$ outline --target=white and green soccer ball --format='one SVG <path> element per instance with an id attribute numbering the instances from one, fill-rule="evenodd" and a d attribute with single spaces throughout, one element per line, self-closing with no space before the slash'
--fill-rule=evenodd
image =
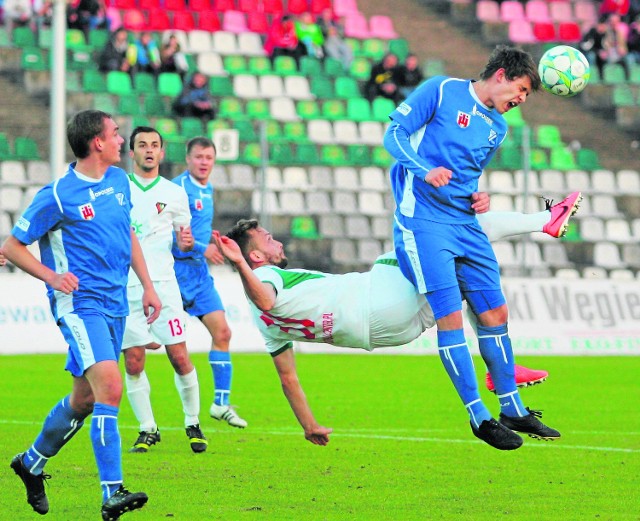
<path id="1" fill-rule="evenodd" d="M 590 66 L 588 61 L 584 55 L 578 50 L 570 46 L 564 45 L 558 45 L 546 51 L 539 61 L 538 70 L 542 83 L 543 88 L 552 94 L 564 97 L 570 97 L 575 95 L 582 91 L 586 86 L 590 77 Z"/>

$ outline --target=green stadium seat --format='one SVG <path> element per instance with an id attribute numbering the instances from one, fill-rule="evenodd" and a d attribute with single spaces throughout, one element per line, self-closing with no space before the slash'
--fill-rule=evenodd
<path id="1" fill-rule="evenodd" d="M 218 113 L 218 117 L 222 118 L 233 119 L 239 117 L 244 117 L 245 115 L 244 107 L 239 99 L 234 97 L 225 97 L 220 100 Z"/>
<path id="2" fill-rule="evenodd" d="M 37 143 L 34 139 L 27 137 L 16 137 L 14 142 L 15 158 L 21 160 L 25 161 L 34 160 L 38 160 L 42 159 Z"/>
<path id="3" fill-rule="evenodd" d="M 4 27 L 0 27 L 0 48 L 5 48 L 12 47 L 11 38 L 10 40 L 9 34 L 5 28 Z M 42 48 L 42 44 L 40 44 L 41 46 Z"/>
<path id="4" fill-rule="evenodd" d="M 369 146 L 365 145 L 357 144 L 347 145 L 347 162 L 352 165 L 357 166 L 367 166 L 371 165 L 371 154 Z"/>
<path id="5" fill-rule="evenodd" d="M 51 28 L 42 26 L 38 32 L 38 46 L 43 49 L 51 49 L 53 42 L 53 32 Z"/>
<path id="6" fill-rule="evenodd" d="M 242 149 L 240 156 L 240 163 L 247 164 L 253 166 L 261 165 L 262 161 L 262 155 L 260 143 L 247 143 Z"/>
<path id="7" fill-rule="evenodd" d="M 84 34 L 81 30 L 77 29 L 67 29 L 66 34 L 66 49 L 74 49 L 85 50 L 88 46 Z"/>
<path id="8" fill-rule="evenodd" d="M 396 109 L 396 105 L 391 99 L 380 97 L 376 97 L 371 103 L 371 110 L 372 120 L 387 123 L 390 121 L 388 116 Z"/>
<path id="9" fill-rule="evenodd" d="M 159 95 L 175 98 L 182 92 L 183 84 L 181 77 L 178 73 L 167 72 L 163 72 L 158 75 L 158 81 L 157 90 Z"/>
<path id="10" fill-rule="evenodd" d="M 344 38 L 345 43 L 349 46 L 354 56 L 359 56 L 363 54 L 362 45 L 362 41 L 356 38 L 346 37 L 348 38 Z"/>
<path id="11" fill-rule="evenodd" d="M 239 136 L 239 140 L 247 142 L 254 142 L 259 140 L 258 134 L 256 132 L 253 125 L 252 121 L 240 119 L 233 122 L 233 127 L 238 130 Z"/>
<path id="12" fill-rule="evenodd" d="M 362 97 L 359 85 L 356 79 L 352 77 L 346 76 L 341 77 L 337 77 L 335 80 L 335 97 L 342 99 L 354 98 L 358 98 Z"/>
<path id="13" fill-rule="evenodd" d="M 612 95 L 612 100 L 615 107 L 632 107 L 636 105 L 635 96 L 634 92 L 630 85 L 631 84 L 617 84 L 619 85 L 614 85 Z"/>
<path id="14" fill-rule="evenodd" d="M 274 144 L 271 144 L 269 148 L 269 160 L 271 164 L 282 165 L 289 165 L 292 163 L 293 155 L 293 150 L 291 145 L 287 143 L 278 143 Z"/>
<path id="15" fill-rule="evenodd" d="M 385 41 L 381 39 L 377 38 L 369 38 L 361 41 L 361 49 L 359 53 L 354 52 L 354 56 L 363 56 L 369 59 L 377 62 L 381 60 L 387 51 L 387 45 Z"/>
<path id="16" fill-rule="evenodd" d="M 67 92 L 82 92 L 82 86 L 80 73 L 77 71 L 67 71 L 65 75 L 65 87 Z"/>
<path id="17" fill-rule="evenodd" d="M 345 149 L 338 145 L 329 144 L 321 146 L 321 160 L 322 164 L 333 167 L 344 166 L 348 164 Z"/>
<path id="18" fill-rule="evenodd" d="M 318 119 L 321 117 L 321 110 L 319 104 L 314 100 L 299 100 L 296 104 L 296 112 L 303 120 Z"/>
<path id="19" fill-rule="evenodd" d="M 626 83 L 626 77 L 622 65 L 615 63 L 606 63 L 603 69 L 603 73 L 602 82 L 605 84 L 613 85 Z"/>
<path id="20" fill-rule="evenodd" d="M 355 57 L 352 62 L 350 66 L 350 76 L 356 80 L 365 81 L 369 79 L 371 74 L 371 64 L 367 58 L 361 57 Z"/>
<path id="21" fill-rule="evenodd" d="M 247 116 L 253 119 L 266 120 L 271 118 L 270 107 L 269 101 L 264 99 L 249 99 L 246 104 L 246 112 Z"/>
<path id="22" fill-rule="evenodd" d="M 550 168 L 549 159 L 548 155 L 546 150 L 542 148 L 532 148 L 530 151 L 530 157 L 529 155 L 530 163 L 530 167 L 534 170 L 538 171 L 543 170 Z"/>
<path id="23" fill-rule="evenodd" d="M 323 99 L 334 98 L 335 94 L 334 85 L 331 79 L 325 76 L 321 75 L 312 76 L 310 82 L 310 92 L 314 95 L 319 99 Z"/>
<path id="24" fill-rule="evenodd" d="M 168 109 L 162 96 L 155 94 L 148 94 L 144 96 L 143 111 L 145 115 L 149 116 L 162 117 L 166 117 L 170 115 L 170 111 Z"/>
<path id="25" fill-rule="evenodd" d="M 311 165 L 318 165 L 320 162 L 320 158 L 316 144 L 308 143 L 300 143 L 296 145 L 294 159 L 292 164 Z"/>
<path id="26" fill-rule="evenodd" d="M 151 121 L 148 117 L 139 115 L 133 115 L 131 122 L 131 126 L 133 130 L 137 127 L 142 126 L 149 127 L 153 127 Z M 139 103 L 138 105 L 138 111 L 139 109 Z"/>
<path id="27" fill-rule="evenodd" d="M 247 67 L 249 73 L 256 75 L 264 75 L 273 73 L 272 65 L 270 59 L 265 56 L 253 56 L 249 57 Z"/>
<path id="28" fill-rule="evenodd" d="M 97 71 L 97 63 L 92 54 L 88 49 L 85 50 L 76 49 L 72 50 L 69 50 L 67 54 L 67 70 L 73 70 L 80 71 L 93 70 Z M 53 53 L 51 53 L 49 57 L 53 58 Z"/>
<path id="29" fill-rule="evenodd" d="M 306 126 L 304 122 L 298 121 L 290 121 L 284 123 L 283 130 L 283 134 L 285 139 L 295 143 L 308 143 L 309 141 Z"/>
<path id="30" fill-rule="evenodd" d="M 302 56 L 300 62 L 300 74 L 313 78 L 323 74 L 323 69 L 322 62 L 316 58 L 309 56 Z"/>
<path id="31" fill-rule="evenodd" d="M 230 123 L 226 120 L 218 118 L 217 119 L 208 121 L 206 127 L 206 135 L 212 139 L 214 135 L 217 130 L 223 130 L 227 129 L 232 128 Z"/>
<path id="32" fill-rule="evenodd" d="M 116 114 L 117 106 L 114 100 L 113 96 L 107 93 L 102 93 L 98 92 L 93 94 L 93 108 L 110 114 Z"/>
<path id="33" fill-rule="evenodd" d="M 395 54 L 398 58 L 400 62 L 404 61 L 409 53 L 409 45 L 407 40 L 403 38 L 390 39 L 388 43 L 388 48 L 389 52 Z"/>
<path id="34" fill-rule="evenodd" d="M 133 78 L 133 89 L 137 94 L 157 93 L 156 79 L 154 75 L 149 73 L 141 72 L 137 72 Z"/>
<path id="35" fill-rule="evenodd" d="M 329 57 L 325 57 L 323 68 L 325 74 L 331 77 L 343 76 L 346 72 L 342 64 L 339 60 Z"/>
<path id="36" fill-rule="evenodd" d="M 123 95 L 119 97 L 118 109 L 118 113 L 121 115 L 136 116 L 140 111 L 140 100 L 138 94 L 131 94 L 127 95 Z"/>
<path id="37" fill-rule="evenodd" d="M 184 139 L 177 137 L 165 137 L 164 141 L 165 155 L 165 161 L 172 163 L 184 163 L 186 154 L 185 147 L 185 143 Z"/>
<path id="38" fill-rule="evenodd" d="M 250 72 L 248 68 L 247 60 L 244 56 L 238 55 L 228 55 L 223 57 L 223 67 L 230 75 L 245 74 Z"/>
<path id="39" fill-rule="evenodd" d="M 109 39 L 110 35 L 108 30 L 104 29 L 94 29 L 89 30 L 89 36 L 88 45 L 95 50 L 101 50 L 107 43 Z"/>
<path id="40" fill-rule="evenodd" d="M 640 85 L 640 64 L 634 64 L 630 66 L 630 76 L 629 81 L 632 85 L 636 85 L 636 86 Z"/>
<path id="41" fill-rule="evenodd" d="M 154 128 L 162 135 L 165 140 L 181 136 L 177 120 L 170 118 L 166 118 L 162 117 L 156 119 L 154 124 Z"/>
<path id="42" fill-rule="evenodd" d="M 598 154 L 595 150 L 588 148 L 582 148 L 576 151 L 576 162 L 579 169 L 590 171 L 597 170 L 601 168 Z"/>
<path id="43" fill-rule="evenodd" d="M 371 155 L 371 160 L 373 165 L 385 169 L 391 166 L 393 162 L 393 159 L 385 147 L 381 145 L 377 145 L 372 148 Z"/>
<path id="44" fill-rule="evenodd" d="M 215 76 L 210 78 L 209 84 L 210 88 L 210 94 L 215 97 L 232 96 L 234 95 L 234 91 L 232 82 L 230 78 L 225 76 Z"/>
<path id="45" fill-rule="evenodd" d="M 517 170 L 523 168 L 523 161 L 521 152 L 519 148 L 516 147 L 512 148 L 501 148 L 499 152 L 500 157 L 499 160 L 502 167 L 508 170 Z"/>
<path id="46" fill-rule="evenodd" d="M 0 131 L 0 160 L 9 160 L 14 159 L 14 155 L 11 149 L 11 145 L 5 133 Z"/>
<path id="47" fill-rule="evenodd" d="M 24 27 L 16 27 L 13 29 L 13 33 L 12 37 L 14 46 L 23 48 L 26 47 L 37 47 L 38 44 L 36 40 L 35 33 L 30 27 L 26 26 Z"/>
<path id="48" fill-rule="evenodd" d="M 538 147 L 551 148 L 561 146 L 563 145 L 559 128 L 556 125 L 546 124 L 544 125 L 540 125 L 536 128 L 535 135 L 535 141 Z"/>
<path id="49" fill-rule="evenodd" d="M 106 76 L 107 92 L 117 95 L 129 95 L 133 93 L 131 77 L 128 73 L 120 71 L 109 71 Z"/>
<path id="50" fill-rule="evenodd" d="M 274 73 L 281 76 L 286 76 L 299 75 L 298 67 L 294 58 L 290 56 L 280 55 L 282 56 L 277 56 L 274 60 L 273 67 Z"/>
<path id="51" fill-rule="evenodd" d="M 315 220 L 309 216 L 296 216 L 291 220 L 290 233 L 292 238 L 312 240 L 319 239 L 320 237 Z"/>
<path id="52" fill-rule="evenodd" d="M 563 171 L 574 170 L 577 168 L 576 160 L 572 151 L 566 147 L 561 146 L 550 149 L 550 168 Z"/>
<path id="53" fill-rule="evenodd" d="M 321 110 L 322 118 L 332 121 L 341 120 L 346 118 L 347 116 L 345 105 L 342 100 L 334 99 L 332 100 L 327 100 L 323 102 Z"/>
<path id="54" fill-rule="evenodd" d="M 202 120 L 198 118 L 194 117 L 183 117 L 180 121 L 181 135 L 189 139 L 198 136 L 202 136 L 204 133 L 204 128 Z"/>
<path id="55" fill-rule="evenodd" d="M 348 100 L 347 101 L 347 119 L 358 122 L 366 121 L 370 121 L 373 119 L 370 101 L 364 98 L 353 98 Z"/>
<path id="56" fill-rule="evenodd" d="M 509 127 L 510 132 L 513 131 L 514 127 L 523 127 L 526 123 L 523 118 L 522 111 L 519 105 L 512 108 L 503 115 Z"/>
<path id="57" fill-rule="evenodd" d="M 38 48 L 32 47 L 23 47 L 21 55 L 21 68 L 24 70 L 31 70 L 40 71 L 47 70 L 48 67 L 42 51 Z"/>

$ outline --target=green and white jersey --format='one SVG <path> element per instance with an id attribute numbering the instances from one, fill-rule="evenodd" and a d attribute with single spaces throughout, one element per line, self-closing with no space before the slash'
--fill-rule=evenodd
<path id="1" fill-rule="evenodd" d="M 369 349 L 369 281 L 370 273 L 352 273 L 336 275 L 301 269 L 283 269 L 273 266 L 262 266 L 253 271 L 261 281 L 273 285 L 277 293 L 276 305 L 269 312 L 263 312 L 250 302 L 256 324 L 265 340 L 267 349 L 270 353 L 275 354 L 288 346 L 291 341 L 297 341 L 327 343 L 335 345 Z"/>
<path id="2" fill-rule="evenodd" d="M 189 226 L 191 219 L 187 194 L 181 187 L 160 176 L 150 182 L 134 174 L 129 174 L 133 207 L 131 214 L 131 224 L 141 245 L 150 275 L 151 280 L 156 281 L 176 279 L 173 267 L 174 259 L 171 251 L 174 230 L 178 231 L 181 226 Z M 130 268 L 128 286 L 140 284 L 139 279 Z"/>
<path id="3" fill-rule="evenodd" d="M 393 252 L 378 257 L 371 271 L 364 273 L 351 273 L 336 275 L 300 269 L 283 269 L 272 266 L 263 266 L 253 271 L 261 281 L 273 285 L 277 293 L 274 309 L 264 313 L 250 302 L 255 321 L 266 343 L 267 350 L 274 356 L 290 346 L 292 341 L 326 343 L 341 347 L 371 349 L 403 345 L 413 340 L 435 323 L 431 309 L 426 300 L 401 273 Z"/>

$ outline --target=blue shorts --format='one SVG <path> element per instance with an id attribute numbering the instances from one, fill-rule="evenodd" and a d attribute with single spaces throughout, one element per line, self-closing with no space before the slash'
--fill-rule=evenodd
<path id="1" fill-rule="evenodd" d="M 100 313 L 84 310 L 76 313 L 69 313 L 60 318 L 58 325 L 69 347 L 65 369 L 76 377 L 81 377 L 89 367 L 98 362 L 112 360 L 118 362 L 120 355 L 125 325 L 127 317 L 110 317 Z"/>
<path id="2" fill-rule="evenodd" d="M 189 315 L 200 318 L 209 313 L 217 311 L 224 311 L 224 307 L 215 286 L 213 278 L 209 272 L 207 262 L 188 260 L 176 260 L 174 264 L 174 269 L 179 286 L 184 309 Z"/>
<path id="3" fill-rule="evenodd" d="M 395 250 L 401 270 L 405 277 L 413 283 L 419 293 L 427 293 L 438 290 L 458 286 L 462 292 L 485 290 L 501 290 L 499 266 L 489 240 L 477 221 L 469 224 L 446 224 L 396 215 L 394 221 L 394 236 Z"/>

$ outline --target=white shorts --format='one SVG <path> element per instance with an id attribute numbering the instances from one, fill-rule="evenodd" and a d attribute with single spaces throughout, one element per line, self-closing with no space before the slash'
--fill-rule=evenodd
<path id="1" fill-rule="evenodd" d="M 375 348 L 396 346 L 403 345 L 417 338 L 427 329 L 436 325 L 433 313 L 424 295 L 419 294 L 411 283 L 403 275 L 399 267 L 395 265 L 375 263 L 371 271 L 370 294 L 370 347 Z M 390 254 L 388 258 L 395 259 L 395 255 Z"/>
<path id="2" fill-rule="evenodd" d="M 162 307 L 159 317 L 151 324 L 147 324 L 147 318 L 144 314 L 142 303 L 143 290 L 141 285 L 128 286 L 127 291 L 130 312 L 127 318 L 122 347 L 123 350 L 136 346 L 144 346 L 152 342 L 167 346 L 186 341 L 185 323 L 186 319 L 186 314 L 183 309 L 182 300 L 177 282 L 174 278 L 173 280 L 160 281 L 154 282 L 154 287 L 162 303 Z"/>

